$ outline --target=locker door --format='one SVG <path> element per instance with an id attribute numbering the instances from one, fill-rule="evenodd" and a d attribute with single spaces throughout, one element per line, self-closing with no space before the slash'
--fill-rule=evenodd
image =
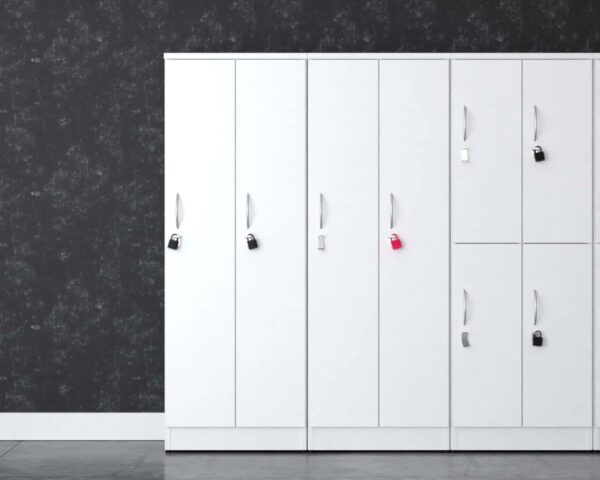
<path id="1" fill-rule="evenodd" d="M 369 60 L 309 60 L 308 114 L 309 118 L 308 158 L 309 186 L 308 238 L 309 272 L 309 425 L 314 426 L 377 426 L 378 420 L 378 151 L 378 62 Z M 321 245 L 325 249 L 319 249 L 319 236 L 323 236 Z"/>
<path id="2" fill-rule="evenodd" d="M 452 60 L 452 107 L 451 160 L 452 182 L 452 237 L 454 242 L 521 242 L 521 62 L 517 60 Z M 463 161 L 463 153 L 468 154 L 468 161 Z"/>
<path id="3" fill-rule="evenodd" d="M 236 68 L 236 131 L 237 135 L 236 176 L 237 207 L 236 236 L 237 273 L 236 278 L 236 343 L 237 427 L 303 427 L 306 423 L 306 351 L 306 75 L 306 63 L 302 60 L 238 60 Z M 250 251 L 245 236 L 250 233 L 254 235 L 259 247 Z"/>
<path id="4" fill-rule="evenodd" d="M 452 425 L 458 427 L 516 427 L 521 425 L 521 245 L 454 245 L 453 249 L 452 278 Z M 462 346 L 462 332 L 468 333 L 469 346 Z"/>
<path id="5" fill-rule="evenodd" d="M 592 209 L 592 62 L 587 60 L 529 60 L 523 62 L 523 224 L 524 242 L 591 242 Z M 536 162 L 532 157 L 531 150 L 536 145 L 541 146 L 545 153 L 546 161 Z"/>
<path id="6" fill-rule="evenodd" d="M 165 377 L 166 423 L 167 427 L 234 426 L 234 154 L 234 61 L 173 61 L 165 62 L 165 233 L 167 238 L 177 231 L 182 235 L 182 244 L 178 251 L 165 248 Z M 181 223 L 178 231 L 176 227 L 176 196 L 179 192 L 181 200 L 179 210 Z"/>
<path id="7" fill-rule="evenodd" d="M 592 271 L 591 245 L 524 245 L 523 308 L 523 415 L 524 425 L 530 427 L 580 427 L 591 426 L 592 416 Z M 539 329 L 543 335 L 543 345 L 539 347 L 532 346 L 532 333 Z"/>
<path id="8" fill-rule="evenodd" d="M 448 426 L 449 357 L 448 346 L 449 268 L 449 216 L 448 212 L 449 188 L 448 135 L 449 121 L 448 61 L 381 61 L 380 70 L 380 401 L 381 426 L 418 426 L 425 427 Z M 402 240 L 402 248 L 396 251 L 391 248 L 389 237 L 394 232 Z"/>

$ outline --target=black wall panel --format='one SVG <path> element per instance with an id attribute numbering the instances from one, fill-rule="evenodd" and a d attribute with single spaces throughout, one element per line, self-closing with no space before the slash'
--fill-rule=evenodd
<path id="1" fill-rule="evenodd" d="M 161 411 L 163 407 L 163 51 L 422 51 L 583 51 L 600 51 L 600 2 L 589 0 L 490 1 L 378 0 L 355 1 L 309 0 L 206 0 L 202 1 L 128 0 L 69 1 L 0 0 L 0 330 L 0 411 Z"/>

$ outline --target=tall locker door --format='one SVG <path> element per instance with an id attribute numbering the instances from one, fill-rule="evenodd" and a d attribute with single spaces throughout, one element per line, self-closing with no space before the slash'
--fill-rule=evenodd
<path id="1" fill-rule="evenodd" d="M 448 427 L 449 361 L 448 343 L 449 271 L 449 161 L 448 157 L 449 125 L 449 67 L 447 61 L 428 60 L 424 61 L 401 60 L 397 61 L 382 61 L 380 67 L 380 407 L 381 426 Z M 396 233 L 403 244 L 399 250 L 392 249 L 389 236 Z"/>
<path id="2" fill-rule="evenodd" d="M 165 406 L 167 427 L 229 427 L 234 425 L 234 139 L 234 61 L 188 61 L 168 60 L 165 65 L 165 232 L 167 239 L 176 232 L 183 236 L 179 250 L 165 249 Z M 179 216 L 179 229 L 176 224 L 177 212 Z"/>
<path id="3" fill-rule="evenodd" d="M 524 242 L 591 242 L 592 227 L 592 60 L 528 60 L 523 62 L 523 230 Z M 535 161 L 530 150 L 539 145 L 545 154 L 545 161 Z"/>
<path id="4" fill-rule="evenodd" d="M 236 188 L 237 196 L 236 245 L 237 270 L 236 281 L 236 385 L 237 427 L 304 427 L 306 423 L 306 134 L 306 62 L 302 60 L 238 60 L 236 69 Z M 249 249 L 246 237 L 250 233 L 257 240 L 258 248 Z"/>
<path id="5" fill-rule="evenodd" d="M 378 418 L 378 62 L 369 60 L 313 60 L 309 62 L 308 115 L 308 170 L 309 178 L 308 247 L 309 269 L 309 426 L 377 426 Z"/>
<path id="6" fill-rule="evenodd" d="M 592 420 L 592 270 L 591 245 L 524 245 L 523 296 L 523 413 L 524 427 L 590 427 Z M 533 346 L 532 333 L 539 330 L 543 337 L 543 346 Z"/>
<path id="7" fill-rule="evenodd" d="M 517 60 L 452 60 L 451 139 L 452 202 L 452 237 L 454 242 L 521 242 L 521 62 Z"/>
<path id="8" fill-rule="evenodd" d="M 452 402 L 452 425 L 456 427 L 517 427 L 521 425 L 521 245 L 454 245 L 453 250 L 452 273 Z"/>

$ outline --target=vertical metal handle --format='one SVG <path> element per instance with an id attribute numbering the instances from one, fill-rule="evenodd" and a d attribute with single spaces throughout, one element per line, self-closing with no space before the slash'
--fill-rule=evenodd
<path id="1" fill-rule="evenodd" d="M 467 292 L 464 288 L 463 291 L 463 325 L 467 326 Z"/>
<path id="2" fill-rule="evenodd" d="M 180 215 L 180 209 L 181 197 L 179 193 L 177 191 L 176 196 L 176 200 L 175 217 L 176 229 L 179 229 L 181 224 Z"/>
<path id="3" fill-rule="evenodd" d="M 537 141 L 538 125 L 538 117 L 537 106 L 535 105 L 533 106 L 534 118 L 534 132 L 533 141 L 535 142 Z"/>
<path id="4" fill-rule="evenodd" d="M 534 323 L 533 321 L 534 326 L 537 325 L 538 317 L 538 294 L 537 290 L 534 289 L 533 293 L 534 295 Z"/>
<path id="5" fill-rule="evenodd" d="M 247 193 L 246 198 L 246 228 L 249 229 L 250 227 L 250 195 L 251 194 Z"/>
<path id="6" fill-rule="evenodd" d="M 463 141 L 466 141 L 467 139 L 467 109 L 466 105 L 463 105 Z"/>
<path id="7" fill-rule="evenodd" d="M 394 225 L 394 197 L 393 193 L 390 193 L 390 229 L 393 229 Z"/>
<path id="8" fill-rule="evenodd" d="M 323 195 L 324 194 L 320 193 L 319 200 L 319 229 L 323 229 Z"/>

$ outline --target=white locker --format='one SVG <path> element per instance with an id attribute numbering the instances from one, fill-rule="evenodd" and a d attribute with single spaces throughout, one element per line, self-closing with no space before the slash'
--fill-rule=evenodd
<path id="1" fill-rule="evenodd" d="M 592 423 L 592 270 L 591 245 L 524 245 L 523 280 L 523 422 L 526 427 L 590 427 Z M 543 336 L 543 346 L 537 347 L 532 345 L 532 332 L 540 330 Z"/>
<path id="2" fill-rule="evenodd" d="M 203 60 L 199 61 L 170 61 L 165 63 L 165 233 L 167 237 L 176 232 L 182 235 L 182 244 L 178 250 L 165 249 L 165 410 L 167 427 L 230 427 L 234 425 L 234 279 L 235 275 L 234 254 L 234 143 L 234 61 Z M 179 193 L 179 206 L 180 229 L 176 224 L 176 197 Z"/>
<path id="3" fill-rule="evenodd" d="M 273 61 L 269 60 L 238 60 L 236 67 L 236 263 L 236 418 L 238 427 L 304 427 L 306 423 L 306 132 L 306 62 L 302 60 Z M 253 234 L 258 242 L 258 249 L 249 250 L 246 234 Z"/>
<path id="4" fill-rule="evenodd" d="M 600 188 L 593 189 L 593 152 L 600 136 L 593 93 L 600 94 L 600 69 L 590 57 L 518 56 L 361 56 L 324 54 L 230 55 L 173 56 L 165 64 L 165 240 L 178 233 L 183 238 L 177 250 L 165 248 L 165 413 L 167 450 L 355 450 L 434 449 L 468 450 L 589 449 L 600 444 L 600 384 L 600 328 L 593 328 L 593 297 L 600 298 L 600 282 L 591 278 L 600 270 L 593 225 L 600 225 Z M 546 160 L 535 162 L 530 151 L 539 144 Z M 541 330 L 543 346 L 532 345 L 532 333 Z M 246 235 L 254 234 L 259 248 L 249 250 Z M 393 249 L 389 237 L 396 234 L 402 247 Z"/>
<path id="5" fill-rule="evenodd" d="M 592 62 L 588 60 L 524 60 L 523 66 L 523 242 L 591 242 L 592 224 Z M 532 157 L 531 149 L 539 145 L 545 153 L 545 161 L 536 162 Z"/>
<path id="6" fill-rule="evenodd" d="M 310 60 L 308 64 L 308 251 L 309 273 L 308 289 L 309 355 L 309 426 L 329 427 L 378 426 L 378 62 L 373 60 Z"/>
<path id="7" fill-rule="evenodd" d="M 448 88 L 449 62 L 445 60 L 396 60 L 380 62 L 380 355 L 380 418 L 382 427 L 447 427 L 449 423 L 448 395 L 449 391 L 448 309 L 449 305 L 449 164 L 448 155 L 449 117 Z M 402 243 L 402 249 L 392 250 L 389 236 L 397 233 Z"/>
<path id="8" fill-rule="evenodd" d="M 452 64 L 451 128 L 452 224 L 452 238 L 454 242 L 478 243 L 485 242 L 521 242 L 521 60 L 453 60 Z"/>
<path id="9" fill-rule="evenodd" d="M 456 427 L 521 427 L 521 245 L 491 245 L 454 245 L 452 253 L 452 347 L 452 425 Z M 463 345 L 463 333 L 467 334 L 468 346 Z"/>

